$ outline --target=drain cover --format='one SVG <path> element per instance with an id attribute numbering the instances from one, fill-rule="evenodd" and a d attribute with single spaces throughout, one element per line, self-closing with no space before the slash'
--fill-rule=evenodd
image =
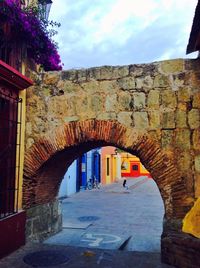
<path id="1" fill-rule="evenodd" d="M 83 217 L 79 217 L 78 220 L 82 222 L 89 221 L 95 221 L 101 218 L 97 217 L 98 216 L 81 216 Z"/>
<path id="2" fill-rule="evenodd" d="M 42 266 L 47 267 L 62 264 L 70 260 L 68 256 L 66 256 L 66 251 L 62 250 L 45 250 L 43 251 L 39 251 L 28 254 L 23 258 L 23 261 L 27 264 L 33 267 L 40 267 Z"/>

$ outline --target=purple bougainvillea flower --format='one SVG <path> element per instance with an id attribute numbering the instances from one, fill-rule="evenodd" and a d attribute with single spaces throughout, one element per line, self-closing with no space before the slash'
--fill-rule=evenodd
<path id="1" fill-rule="evenodd" d="M 10 24 L 13 31 L 17 33 L 18 38 L 27 44 L 28 48 L 28 54 L 37 64 L 41 64 L 45 71 L 56 70 L 62 70 L 62 65 L 60 57 L 57 51 L 57 45 L 53 42 L 47 29 L 44 21 L 40 20 L 36 12 L 31 9 L 24 10 L 21 8 L 20 1 L 16 0 L 6 0 L 2 1 L 0 0 L 0 23 L 6 23 Z"/>

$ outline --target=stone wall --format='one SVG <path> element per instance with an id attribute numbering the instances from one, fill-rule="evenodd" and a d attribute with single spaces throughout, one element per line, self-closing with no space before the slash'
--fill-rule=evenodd
<path id="1" fill-rule="evenodd" d="M 177 234 L 181 231 L 183 218 L 192 207 L 195 201 L 200 195 L 200 93 L 199 89 L 200 81 L 200 60 L 188 60 L 178 59 L 148 64 L 121 66 L 107 66 L 95 68 L 57 72 L 51 72 L 37 75 L 33 74 L 35 85 L 27 90 L 26 150 L 24 176 L 24 209 L 40 204 L 48 203 L 56 197 L 62 178 L 67 168 L 74 159 L 86 151 L 99 146 L 113 145 L 132 153 L 139 157 L 144 165 L 151 173 L 158 186 L 165 205 L 165 223 L 167 227 L 163 236 L 163 249 L 168 240 L 164 239 L 173 229 Z"/>
<path id="2" fill-rule="evenodd" d="M 152 138 L 156 139 L 161 148 L 172 158 L 179 170 L 188 193 L 190 194 L 191 201 L 200 196 L 200 145 L 199 141 L 200 137 L 200 101 L 199 82 L 200 78 L 199 67 L 199 61 L 195 60 L 185 60 L 179 59 L 170 61 L 157 62 L 145 65 L 134 65 L 118 67 L 110 67 L 110 66 L 78 70 L 45 73 L 35 76 L 36 85 L 28 90 L 27 103 L 26 148 L 30 148 L 42 135 L 49 133 L 54 132 L 56 128 L 72 121 L 82 121 L 90 119 L 105 120 L 115 120 L 125 126 L 139 131 L 142 130 L 146 131 Z"/>
<path id="3" fill-rule="evenodd" d="M 62 230 L 62 215 L 59 200 L 55 200 L 45 204 L 33 207 L 27 210 L 26 234 L 26 239 L 31 241 L 35 240 L 37 241 L 41 241 L 48 237 L 49 236 L 54 234 Z"/>
<path id="4" fill-rule="evenodd" d="M 200 266 L 200 260 L 199 256 L 200 248 L 200 239 L 198 239 L 189 235 L 184 233 L 171 231 L 166 234 L 163 234 L 161 240 L 162 262 L 174 265 L 175 267 L 186 268 L 199 268 Z"/>

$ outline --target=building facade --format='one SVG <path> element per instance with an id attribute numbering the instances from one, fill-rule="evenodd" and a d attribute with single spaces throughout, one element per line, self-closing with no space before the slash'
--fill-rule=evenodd
<path id="1" fill-rule="evenodd" d="M 67 197 L 79 191 L 87 189 L 87 184 L 90 180 L 94 181 L 95 178 L 100 184 L 101 180 L 101 159 L 100 154 L 101 150 L 102 149 L 98 148 L 89 151 L 85 153 L 73 162 L 65 174 L 61 184 L 60 187 L 58 197 L 61 198 Z"/>
<path id="2" fill-rule="evenodd" d="M 35 70 L 37 65 L 28 55 L 27 51 L 28 47 L 23 39 L 18 37 L 18 33 L 14 30 L 15 25 L 11 23 L 9 12 L 15 12 L 16 7 L 18 10 L 31 4 L 37 5 L 38 1 L 21 0 L 5 1 L 0 2 L 0 53 L 0 238 L 0 258 L 8 254 L 25 243 L 25 236 L 26 214 L 22 207 L 22 193 L 23 177 L 24 155 L 25 126 L 26 108 L 26 89 L 34 83 L 25 76 L 28 70 Z M 6 14 L 2 13 L 4 9 Z"/>
<path id="3" fill-rule="evenodd" d="M 136 178 L 140 176 L 146 176 L 150 178 L 151 178 L 151 176 L 147 169 L 143 166 L 139 158 L 135 156 L 128 153 L 121 153 L 121 162 L 122 160 L 121 169 L 121 176 L 124 177 L 129 177 Z"/>

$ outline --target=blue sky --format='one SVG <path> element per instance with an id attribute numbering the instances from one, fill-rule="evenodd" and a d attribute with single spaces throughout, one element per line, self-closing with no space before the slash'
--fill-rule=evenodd
<path id="1" fill-rule="evenodd" d="M 99 0 L 53 0 L 53 2 L 50 14 L 50 19 L 60 22 L 61 26 L 58 30 L 58 34 L 54 39 L 59 43 L 59 52 L 65 69 L 78 68 L 83 68 L 107 65 L 123 65 L 141 63 L 147 63 L 159 60 L 188 57 L 191 58 L 196 57 L 196 52 L 187 56 L 185 54 L 194 15 L 197 0 Z"/>

